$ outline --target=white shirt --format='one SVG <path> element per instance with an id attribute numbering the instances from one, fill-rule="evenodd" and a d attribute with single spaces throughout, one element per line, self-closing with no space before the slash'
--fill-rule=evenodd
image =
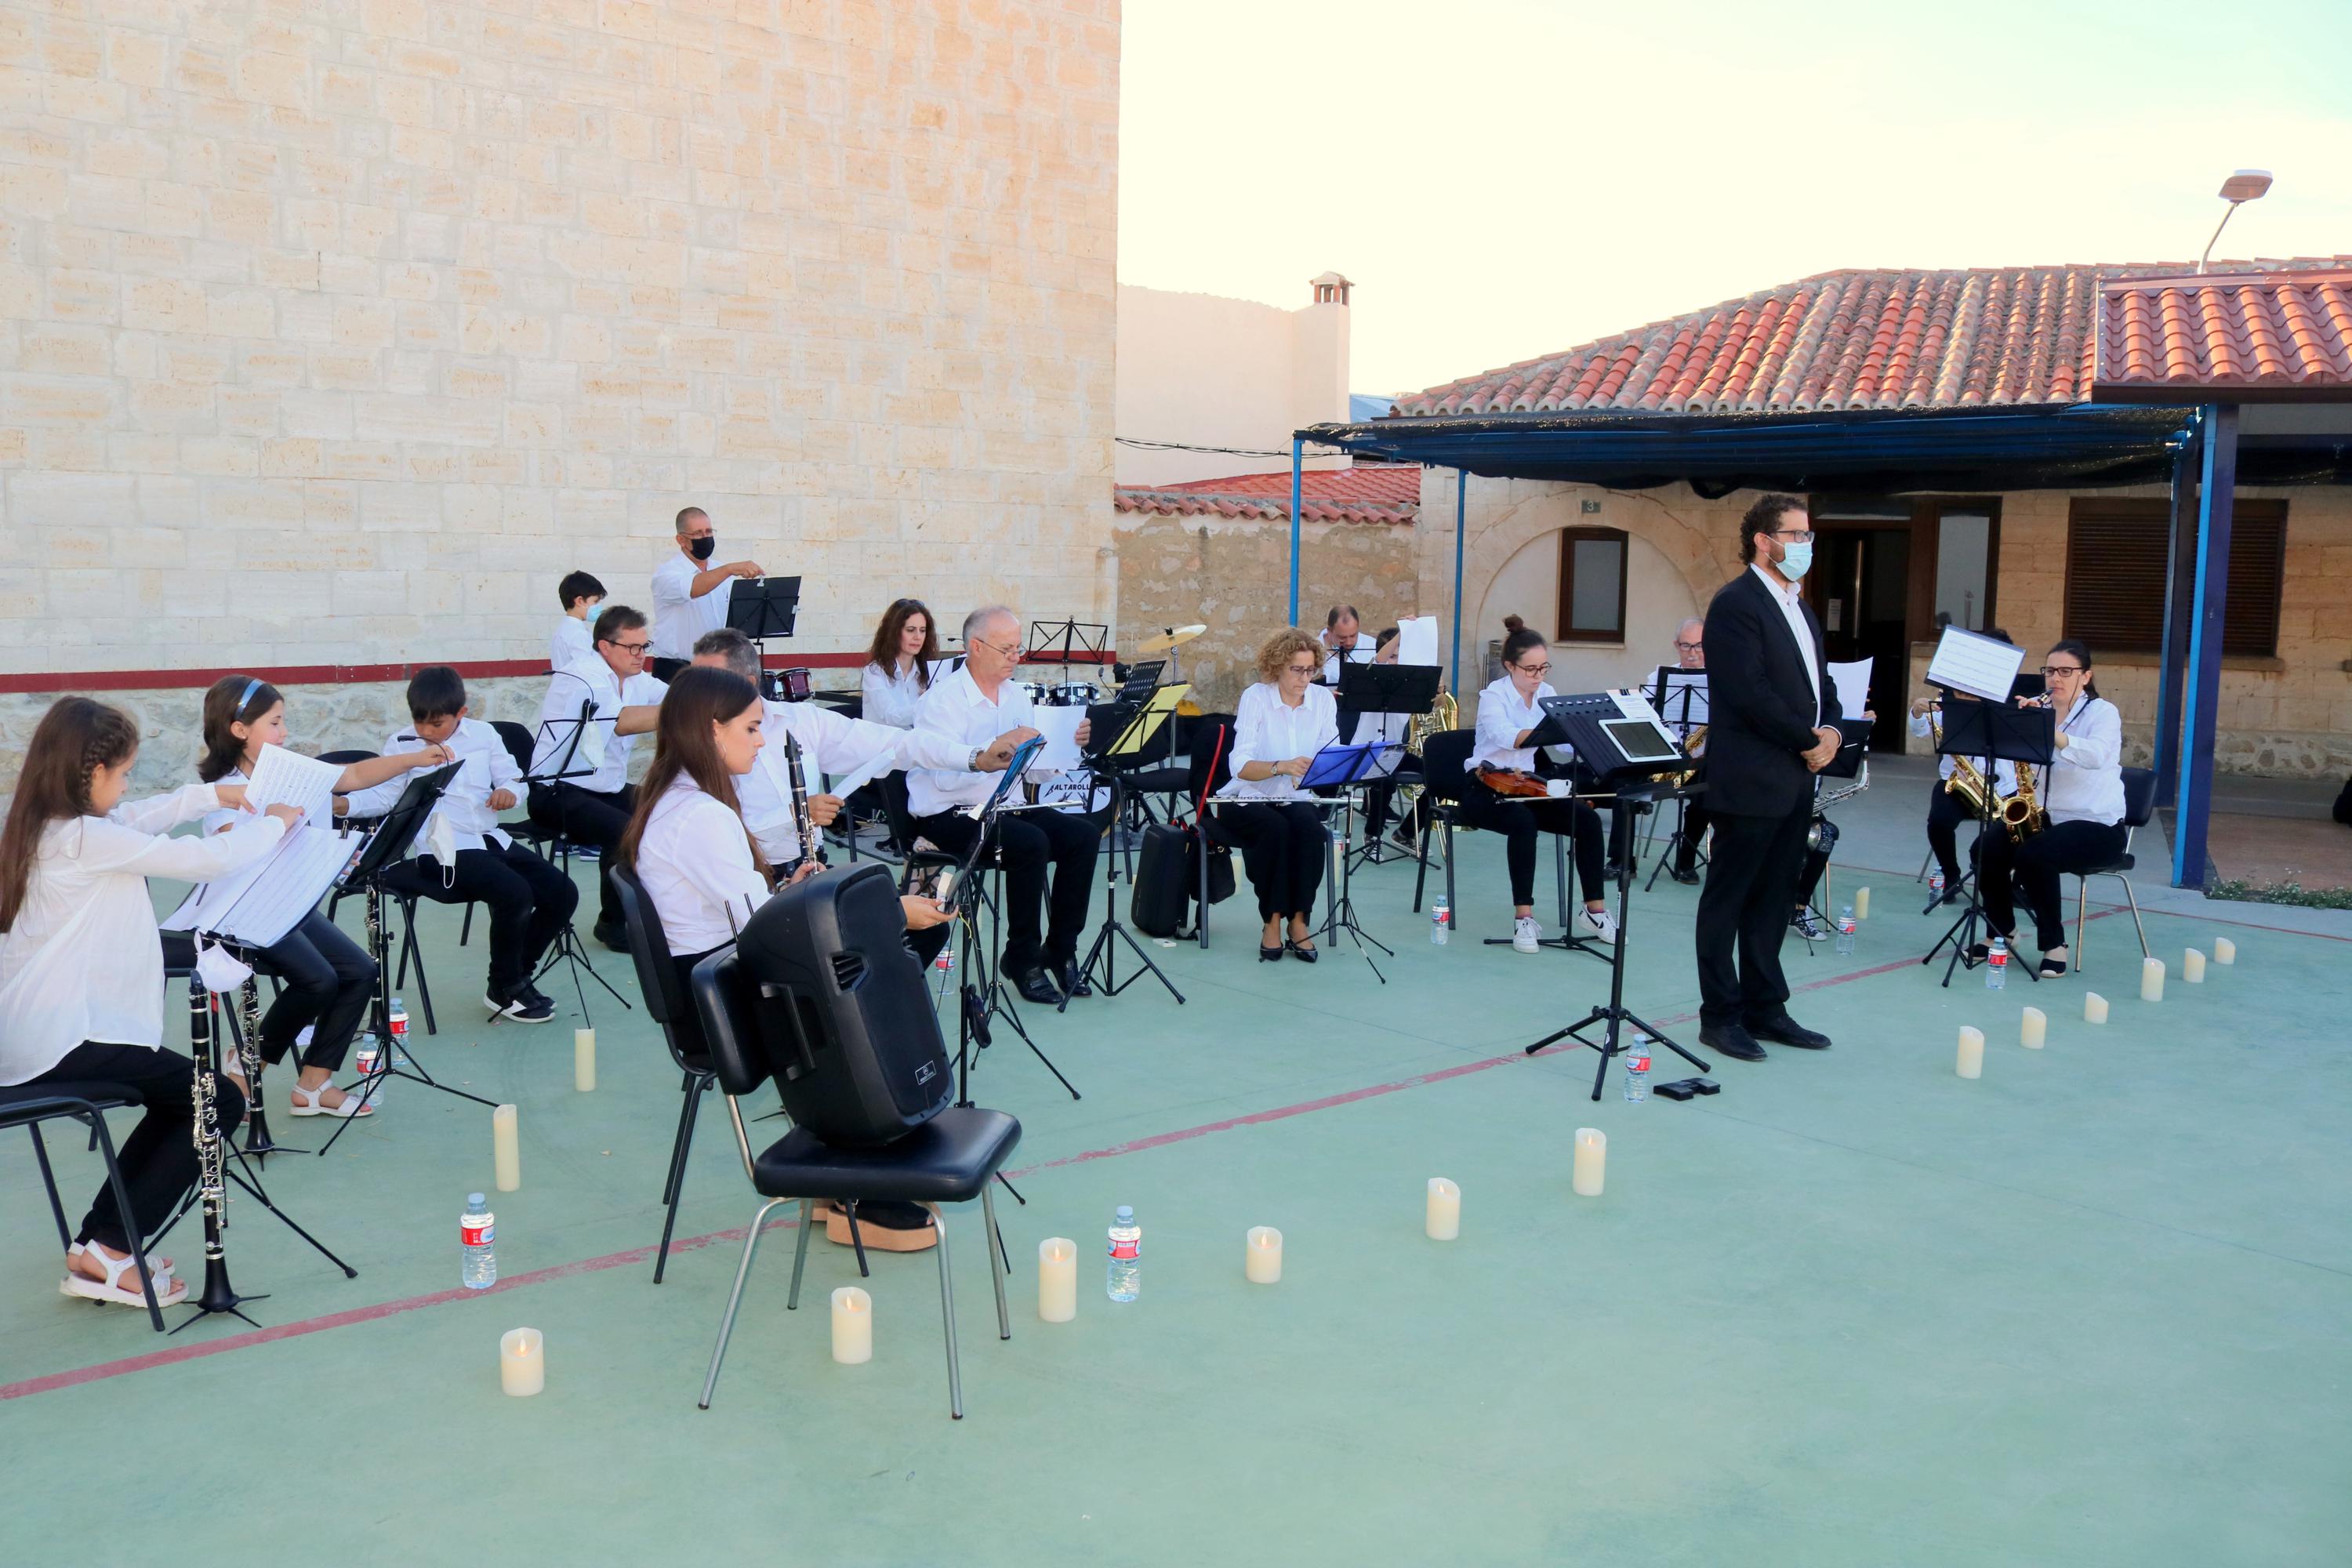
<path id="1" fill-rule="evenodd" d="M 1377 643 L 1370 635 L 1359 633 L 1350 650 L 1346 650 L 1347 661 L 1350 663 L 1370 663 L 1377 649 Z M 1339 683 L 1341 650 L 1328 652 L 1321 679 L 1327 685 L 1335 687 Z M 1328 630 L 1322 636 L 1326 647 L 1330 648 Z"/>
<path id="2" fill-rule="evenodd" d="M 492 843 L 503 848 L 511 842 L 488 804 L 489 796 L 501 787 L 521 796 L 520 772 L 496 730 L 489 723 L 465 718 L 445 743 L 463 765 L 420 827 L 409 853 L 425 854 L 426 832 L 434 817 L 447 816 L 459 850 L 480 849 Z M 396 805 L 414 775 L 403 774 L 348 795 L 350 816 L 357 818 L 380 816 Z M 420 752 L 427 744 L 410 729 L 387 737 L 381 754 L 390 756 Z"/>
<path id="3" fill-rule="evenodd" d="M 560 780 L 598 794 L 617 794 L 627 783 L 628 759 L 638 737 L 615 733 L 614 723 L 623 707 L 659 704 L 667 691 L 667 684 L 643 670 L 622 682 L 600 656 L 577 658 L 552 676 L 541 709 L 530 772 L 545 779 L 570 747 L 583 702 L 593 700 L 595 708 L 588 733 L 583 735 L 567 773 L 591 755 L 599 757 L 593 773 Z"/>
<path id="4" fill-rule="evenodd" d="M 1791 584 L 1784 589 L 1762 563 L 1750 562 L 1750 569 L 1779 605 L 1816 698 L 1812 725 L 1820 727 L 1822 710 L 1821 668 L 1801 605 L 1801 584 Z"/>
<path id="5" fill-rule="evenodd" d="M 1489 684 L 1480 694 L 1473 749 L 1465 764 L 1465 773 L 1475 773 L 1479 763 L 1500 769 L 1534 773 L 1538 748 L 1515 744 L 1519 732 L 1538 728 L 1548 717 L 1539 705 L 1542 700 L 1557 695 L 1548 682 L 1539 682 L 1532 699 L 1522 700 L 1509 676 L 1505 676 Z M 1559 745 L 1544 749 L 1556 760 L 1565 763 L 1574 760 L 1573 747 Z"/>
<path id="6" fill-rule="evenodd" d="M 550 661 L 551 668 L 562 669 L 578 658 L 593 655 L 593 629 L 587 621 L 566 615 L 559 617 L 551 635 Z"/>
<path id="7" fill-rule="evenodd" d="M 692 595 L 692 579 L 709 567 L 676 550 L 651 576 L 654 619 L 651 652 L 656 657 L 689 661 L 694 642 L 705 633 L 724 626 L 735 578 L 726 578 L 698 598 Z"/>
<path id="8" fill-rule="evenodd" d="M 993 793 L 997 780 L 994 774 L 970 771 L 966 766 L 972 750 L 990 744 L 1007 731 L 1032 725 L 1032 700 L 1025 687 L 1007 677 L 993 702 L 983 694 L 967 667 L 935 680 L 918 706 L 915 730 L 965 753 L 951 765 L 912 768 L 908 773 L 910 812 L 917 817 L 937 815 L 953 808 L 982 804 Z"/>
<path id="9" fill-rule="evenodd" d="M 912 665 L 904 674 L 897 673 L 869 660 L 861 675 L 862 716 L 866 721 L 904 730 L 915 728 L 918 705 L 928 689 Z M 944 661 L 933 661 L 930 680 L 935 684 Z"/>
<path id="10" fill-rule="evenodd" d="M 0 936 L 0 1087 L 21 1084 L 47 1072 L 84 1041 L 161 1047 L 165 997 L 162 947 L 146 877 L 205 882 L 228 875 L 265 855 L 284 836 L 284 825 L 272 816 L 243 814 L 226 835 L 163 836 L 220 805 L 214 785 L 200 783 L 148 801 L 123 804 L 108 816 L 54 821 L 44 829 L 28 879 L 26 899 L 12 930 Z"/>
<path id="11" fill-rule="evenodd" d="M 751 771 L 735 781 L 743 816 L 772 866 L 784 867 L 803 854 L 792 808 L 786 735 L 801 744 L 804 784 L 813 794 L 823 790 L 824 775 L 845 776 L 888 752 L 894 768 L 919 766 L 956 772 L 969 758 L 971 746 L 934 732 L 904 730 L 849 717 L 824 704 L 814 701 L 783 703 L 763 702 L 763 744 Z"/>
<path id="12" fill-rule="evenodd" d="M 709 952 L 732 942 L 749 917 L 771 896 L 767 881 L 755 864 L 742 820 L 722 802 L 704 792 L 682 773 L 654 806 L 639 842 L 635 871 L 659 920 L 673 957 Z"/>
<path id="13" fill-rule="evenodd" d="M 2121 729 L 2119 711 L 2111 701 L 2084 696 L 2059 721 L 2057 730 L 2067 737 L 2068 744 L 2057 750 L 2053 766 L 2036 769 L 2042 805 L 2053 823 L 2079 820 L 2108 825 L 2119 824 L 2126 812 L 2120 762 Z"/>
<path id="14" fill-rule="evenodd" d="M 1995 791 L 2004 795 L 2015 793 L 2017 785 L 2014 764 L 2005 759 L 1996 759 Z M 1930 737 L 1934 732 L 1933 715 L 1914 713 L 1909 720 L 1910 731 L 1915 737 Z M 1949 780 L 1954 774 L 1958 759 L 1948 754 L 1938 757 L 1939 778 Z M 1981 759 L 1974 759 L 1971 764 L 1981 768 Z"/>
<path id="15" fill-rule="evenodd" d="M 1244 689 L 1236 707 L 1234 739 L 1230 759 L 1232 776 L 1218 798 L 1287 800 L 1300 797 L 1297 781 L 1280 773 L 1256 782 L 1242 779 L 1241 768 L 1249 762 L 1277 763 L 1301 757 L 1310 758 L 1338 739 L 1336 699 L 1328 688 L 1311 685 L 1305 689 L 1299 706 L 1293 708 L 1283 701 L 1277 682 L 1260 682 Z"/>

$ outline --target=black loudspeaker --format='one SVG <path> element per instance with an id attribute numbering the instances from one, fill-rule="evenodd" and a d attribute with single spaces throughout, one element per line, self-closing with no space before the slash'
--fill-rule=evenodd
<path id="1" fill-rule="evenodd" d="M 920 965 L 905 945 L 903 913 L 889 868 L 877 862 L 821 873 L 775 894 L 751 916 L 736 943 L 743 979 L 754 989 L 759 1034 L 783 1104 L 793 1122 L 827 1144 L 846 1148 L 886 1146 L 946 1108 L 953 1092 L 950 1062 Z"/>

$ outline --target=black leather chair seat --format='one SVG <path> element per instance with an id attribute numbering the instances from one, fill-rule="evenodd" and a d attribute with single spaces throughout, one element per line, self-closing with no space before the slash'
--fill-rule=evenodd
<path id="1" fill-rule="evenodd" d="M 754 1188 L 765 1196 L 948 1203 L 969 1201 L 981 1194 L 991 1175 L 1019 1142 L 1021 1129 L 1016 1118 L 998 1110 L 950 1107 L 914 1131 L 881 1149 L 842 1149 L 825 1145 L 806 1131 L 797 1128 L 754 1159 Z"/>

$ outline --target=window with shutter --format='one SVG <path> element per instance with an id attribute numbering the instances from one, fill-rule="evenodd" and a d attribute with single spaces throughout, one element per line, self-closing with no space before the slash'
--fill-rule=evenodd
<path id="1" fill-rule="evenodd" d="M 2169 532 L 2168 503 L 2161 500 L 2077 498 L 2071 504 L 2065 583 L 2064 635 L 2082 639 L 2097 654 L 2161 652 Z M 2234 507 L 2223 645 L 2224 654 L 2270 657 L 2276 653 L 2287 510 L 2284 501 L 2241 500 Z"/>

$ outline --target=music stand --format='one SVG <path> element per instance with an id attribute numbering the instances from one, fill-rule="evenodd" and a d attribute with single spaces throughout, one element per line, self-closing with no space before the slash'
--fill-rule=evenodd
<path id="1" fill-rule="evenodd" d="M 1074 621 L 1040 621 L 1031 625 L 1024 663 L 1069 665 L 1074 663 L 1102 664 L 1109 633 L 1108 626 Z"/>
<path id="2" fill-rule="evenodd" d="M 1310 934 L 1319 938 L 1347 933 L 1362 953 L 1367 944 L 1393 958 L 1393 950 L 1363 930 L 1352 909 L 1350 864 L 1347 847 L 1352 835 L 1355 787 L 1377 773 L 1392 773 L 1403 749 L 1401 743 L 1381 740 L 1362 742 L 1334 742 L 1319 749 L 1297 784 L 1296 790 L 1337 789 L 1343 794 L 1306 804 L 1336 805 L 1347 813 L 1347 825 L 1340 832 L 1329 834 L 1333 863 L 1327 893 L 1325 921 Z M 1365 952 L 1368 966 L 1382 984 L 1386 977 Z"/>
<path id="3" fill-rule="evenodd" d="M 1993 814 L 1997 758 L 2020 765 L 2052 765 L 2055 755 L 2056 714 L 2047 708 L 2020 708 L 1994 701 L 1949 704 L 1938 753 L 1979 762 L 1983 786 L 1977 841 L 1970 853 L 1971 869 L 1980 873 L 1970 879 L 1968 906 L 1920 962 L 1928 964 L 1948 942 L 1953 950 L 1940 984 L 1948 988 L 1954 968 L 1963 964 L 1972 972 L 1979 963 L 1971 954 L 1980 921 L 1990 927 L 1981 900 L 1980 852 L 1987 833 L 2010 831 Z M 2039 972 L 2027 967 L 2024 972 L 2038 984 Z"/>
<path id="4" fill-rule="evenodd" d="M 1437 665 L 1358 663 L 1342 661 L 1336 692 L 1339 710 L 1358 714 L 1404 714 L 1409 718 L 1428 713 L 1436 699 L 1443 673 Z M 1350 854 L 1353 862 L 1384 863 L 1377 840 Z M 1352 846 L 1355 801 L 1353 795 L 1349 797 L 1347 842 Z M 1393 777 L 1394 768 L 1381 777 L 1383 782 Z"/>
<path id="5" fill-rule="evenodd" d="M 525 772 L 519 780 L 527 789 L 545 785 L 555 806 L 558 832 L 568 837 L 568 818 L 559 785 L 565 780 L 593 776 L 598 767 L 577 762 L 580 746 L 596 719 L 593 695 L 582 701 L 579 716 L 571 720 L 551 719 L 541 721 L 540 740 L 552 739 L 568 728 L 546 773 Z M 572 921 L 568 920 L 558 928 L 555 938 L 528 983 L 534 986 L 559 961 L 570 964 L 583 1018 L 593 1026 L 593 1019 L 586 1003 L 580 974 L 583 971 L 628 1011 L 635 1006 L 595 970 L 581 945 Z"/>
<path id="6" fill-rule="evenodd" d="M 788 638 L 793 635 L 803 579 L 795 575 L 739 580 L 729 594 L 727 626 L 751 639 L 755 644 L 771 637 Z"/>
<path id="7" fill-rule="evenodd" d="M 1661 664 L 1656 668 L 1651 693 L 1652 703 L 1687 753 L 1692 731 L 1709 723 L 1708 691 L 1706 671 Z M 1668 840 L 1670 847 L 1681 844 L 1686 835 L 1688 806 L 1695 795 L 1678 792 L 1675 800 L 1676 815 L 1675 829 Z M 1644 886 L 1645 892 L 1654 889 L 1658 876 L 1667 868 L 1668 857 L 1661 856 Z M 1709 859 L 1693 844 L 1690 848 L 1695 866 Z M 1694 755 L 1688 771 L 1696 771 L 1701 763 Z"/>
<path id="8" fill-rule="evenodd" d="M 1132 973 L 1124 981 L 1115 980 L 1115 936 L 1182 1005 L 1186 999 L 1118 919 L 1116 892 L 1119 879 L 1119 856 L 1111 846 L 1125 806 L 1124 775 L 1113 759 L 1139 754 L 1170 716 L 1183 689 L 1168 689 L 1171 695 L 1159 699 L 1148 684 L 1146 701 L 1131 701 L 1125 687 L 1106 713 L 1117 726 L 1097 725 L 1085 750 L 1097 764 L 1092 771 L 1097 780 L 1108 778 L 1111 791 L 1110 819 L 1114 832 L 1098 839 L 1097 854 L 1108 861 L 1105 878 L 1106 913 L 1103 924 L 1079 967 L 1080 974 L 1090 974 L 1100 962 L 1099 991 L 1114 997 L 1141 976 Z M 1066 993 L 1056 1010 L 1066 1013 L 1070 998 Z"/>

